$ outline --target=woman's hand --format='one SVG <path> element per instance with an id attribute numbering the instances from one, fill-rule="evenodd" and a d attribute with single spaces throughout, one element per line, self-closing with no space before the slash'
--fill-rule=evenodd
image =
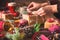
<path id="1" fill-rule="evenodd" d="M 32 2 L 28 5 L 28 9 L 31 10 L 33 10 L 39 8 L 40 8 L 41 4 L 40 3 Z"/>
<path id="2" fill-rule="evenodd" d="M 41 7 L 45 6 L 49 4 L 48 2 L 42 3 L 31 2 L 28 6 L 27 10 L 28 9 L 27 11 L 30 13 L 31 11 L 35 11 L 35 10 L 40 8 Z"/>
<path id="3" fill-rule="evenodd" d="M 32 2 L 28 5 L 28 9 L 32 10 L 37 9 L 41 7 L 49 4 L 48 2 L 42 3 Z"/>
<path id="4" fill-rule="evenodd" d="M 44 7 L 42 7 L 36 11 L 32 13 L 34 14 L 42 16 L 50 13 L 54 13 L 57 12 L 57 5 L 48 5 Z"/>

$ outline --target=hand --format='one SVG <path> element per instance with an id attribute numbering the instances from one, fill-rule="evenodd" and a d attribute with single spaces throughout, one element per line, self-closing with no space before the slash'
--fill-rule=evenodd
<path id="1" fill-rule="evenodd" d="M 28 9 L 33 10 L 39 8 L 40 8 L 41 4 L 40 3 L 32 2 L 28 5 Z"/>
<path id="2" fill-rule="evenodd" d="M 41 7 L 45 6 L 49 4 L 48 2 L 43 3 L 39 3 L 33 2 L 29 4 L 27 9 L 29 9 L 26 11 L 31 12 L 32 10 L 36 11 L 35 10 L 40 8 Z"/>
<path id="3" fill-rule="evenodd" d="M 34 11 L 31 13 L 35 15 L 40 15 L 41 16 L 46 15 L 45 10 L 42 8 L 38 9 L 40 10 Z"/>
<path id="4" fill-rule="evenodd" d="M 53 13 L 57 12 L 57 5 L 48 5 L 44 7 L 42 7 L 38 10 L 33 13 L 34 15 L 34 13 L 41 16 L 51 13 Z"/>

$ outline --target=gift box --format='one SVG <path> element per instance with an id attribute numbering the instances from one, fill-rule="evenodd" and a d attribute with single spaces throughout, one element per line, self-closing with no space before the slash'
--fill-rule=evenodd
<path id="1" fill-rule="evenodd" d="M 46 20 L 46 22 L 44 24 L 44 28 L 49 28 L 53 25 L 59 25 L 59 24 L 58 20 L 55 19 L 51 22 L 50 22 Z"/>
<path id="2" fill-rule="evenodd" d="M 0 11 L 0 19 L 6 20 L 6 13 L 5 15 L 4 11 Z"/>
<path id="3" fill-rule="evenodd" d="M 12 15 L 8 14 L 6 16 L 6 20 L 14 20 L 14 17 Z"/>
<path id="4" fill-rule="evenodd" d="M 27 20 L 29 25 L 32 25 L 36 23 L 43 23 L 43 21 L 42 17 L 41 17 L 37 15 L 33 15 L 23 14 L 22 17 L 23 19 Z"/>

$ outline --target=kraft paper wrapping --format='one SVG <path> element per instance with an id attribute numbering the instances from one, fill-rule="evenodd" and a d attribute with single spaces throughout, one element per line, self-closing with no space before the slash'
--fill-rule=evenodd
<path id="1" fill-rule="evenodd" d="M 36 23 L 43 23 L 43 21 L 42 17 L 41 17 L 37 15 L 22 15 L 23 19 L 28 20 L 28 24 L 31 25 L 35 24 Z"/>

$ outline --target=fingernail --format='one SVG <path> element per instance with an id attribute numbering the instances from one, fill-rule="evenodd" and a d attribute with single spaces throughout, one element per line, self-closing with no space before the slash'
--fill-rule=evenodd
<path id="1" fill-rule="evenodd" d="M 43 10 L 43 8 L 41 8 L 37 11 Z"/>

